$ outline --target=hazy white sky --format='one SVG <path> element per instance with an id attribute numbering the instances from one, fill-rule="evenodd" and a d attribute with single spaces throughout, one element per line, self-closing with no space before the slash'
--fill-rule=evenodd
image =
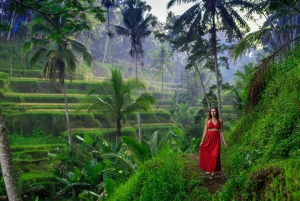
<path id="1" fill-rule="evenodd" d="M 170 1 L 168 0 L 145 0 L 152 8 L 151 13 L 157 17 L 158 17 L 158 20 L 163 22 L 166 20 L 167 14 L 168 11 L 172 11 L 176 15 L 180 15 L 193 5 L 193 3 L 186 4 L 186 3 L 180 5 L 176 5 L 171 8 L 172 9 L 167 10 L 167 3 Z"/>

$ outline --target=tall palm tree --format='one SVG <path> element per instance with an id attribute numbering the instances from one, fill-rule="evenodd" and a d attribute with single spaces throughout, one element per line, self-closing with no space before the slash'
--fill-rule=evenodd
<path id="1" fill-rule="evenodd" d="M 268 68 L 272 68 L 271 62 L 279 58 L 284 58 L 289 53 L 292 48 L 294 43 L 300 38 L 299 31 L 300 28 L 299 23 L 300 9 L 300 5 L 299 1 L 295 0 L 288 1 L 280 0 L 265 0 L 267 1 L 262 1 L 254 6 L 247 15 L 250 16 L 256 12 L 261 13 L 265 13 L 269 15 L 263 25 L 260 29 L 249 34 L 241 40 L 237 44 L 232 51 L 230 56 L 235 60 L 246 50 L 253 46 L 260 44 L 264 40 L 269 39 L 268 43 L 269 42 L 273 42 L 277 47 L 272 51 L 270 55 L 261 60 L 261 61 L 254 69 L 253 77 L 250 83 L 251 85 L 249 91 L 248 97 L 251 103 L 253 104 L 257 103 L 259 99 L 258 97 L 260 93 L 264 88 L 264 77 L 265 73 Z M 282 21 L 286 21 L 288 23 L 282 23 Z"/>
<path id="2" fill-rule="evenodd" d="M 173 72 L 172 72 L 174 64 L 172 60 L 173 55 L 171 53 L 168 49 L 165 44 L 162 44 L 159 48 L 158 50 L 152 50 L 150 53 L 150 57 L 153 61 L 152 60 L 152 64 L 149 68 L 149 69 L 158 67 L 156 70 L 156 76 L 155 74 L 156 79 L 160 78 L 161 76 L 162 82 L 162 93 L 161 106 L 163 105 L 164 97 L 164 89 L 163 91 L 164 83 L 164 72 L 166 68 L 169 73 L 173 78 Z"/>
<path id="3" fill-rule="evenodd" d="M 140 88 L 145 88 L 145 85 L 135 79 L 126 81 L 123 80 L 122 74 L 119 69 L 111 69 L 111 77 L 109 81 L 102 83 L 102 85 L 96 89 L 90 91 L 89 95 L 99 93 L 99 96 L 93 96 L 93 103 L 90 107 L 90 110 L 95 110 L 103 112 L 108 116 L 114 119 L 116 124 L 116 142 L 118 142 L 121 135 L 121 130 L 122 126 L 121 121 L 125 119 L 126 116 L 140 110 L 147 111 L 151 109 L 150 105 L 156 102 L 155 98 L 151 95 L 147 93 L 140 94 L 142 95 L 135 100 L 132 96 L 134 91 Z"/>
<path id="4" fill-rule="evenodd" d="M 235 9 L 250 9 L 254 5 L 251 3 L 246 1 L 240 0 L 232 1 L 234 0 L 170 0 L 166 7 L 168 8 L 172 7 L 176 3 L 180 4 L 183 3 L 189 3 L 194 2 L 195 4 L 184 13 L 177 19 L 175 23 L 175 27 L 183 26 L 183 27 L 187 26 L 188 28 L 187 38 L 191 38 L 197 36 L 197 35 L 201 36 L 206 33 L 210 35 L 211 51 L 214 63 L 215 69 L 216 80 L 217 90 L 218 108 L 221 116 L 221 103 L 220 92 L 219 71 L 217 53 L 217 31 L 221 30 L 225 30 L 229 38 L 235 37 L 242 38 L 243 36 L 243 31 L 249 31 L 250 29 L 246 22 L 239 14 Z"/>
<path id="5" fill-rule="evenodd" d="M 39 21 L 41 22 L 36 23 L 32 26 L 31 35 L 34 37 L 29 41 L 25 42 L 24 47 L 24 52 L 26 53 L 36 47 L 39 49 L 35 52 L 30 61 L 30 66 L 32 67 L 42 60 L 46 58 L 47 60 L 44 70 L 45 76 L 55 83 L 57 76 L 58 71 L 58 78 L 61 85 L 65 100 L 66 118 L 67 128 L 68 132 L 69 152 L 71 149 L 72 141 L 67 99 L 65 83 L 65 77 L 67 70 L 71 73 L 75 72 L 77 63 L 80 61 L 76 58 L 81 55 L 82 59 L 91 67 L 92 57 L 85 45 L 75 40 L 74 37 L 75 34 L 85 29 L 89 28 L 85 22 L 83 22 L 67 32 L 65 31 L 63 35 L 57 32 L 59 31 L 52 26 L 47 23 Z M 52 25 L 53 23 L 61 30 L 70 23 L 74 20 L 65 18 L 61 15 L 56 15 L 51 18 Z"/>
<path id="6" fill-rule="evenodd" d="M 116 0 L 102 0 L 101 3 L 106 9 L 107 11 L 107 26 L 108 30 L 106 34 L 107 34 L 107 38 L 106 41 L 104 55 L 102 64 L 103 62 L 104 64 L 106 53 L 108 40 L 110 39 L 111 40 L 113 36 L 113 32 L 110 29 L 110 14 L 111 8 L 115 7 L 116 5 Z M 112 47 L 109 48 L 111 48 L 111 52 L 112 51 Z M 110 41 L 110 46 L 111 46 L 111 42 Z M 113 61 L 113 58 L 110 59 Z M 111 56 L 112 58 L 112 55 Z"/>
<path id="7" fill-rule="evenodd" d="M 145 12 L 149 10 L 149 6 L 139 0 L 127 0 L 124 5 L 124 8 L 122 9 L 123 21 L 123 26 L 115 26 L 115 29 L 118 34 L 128 36 L 130 37 L 131 44 L 131 48 L 129 52 L 130 56 L 135 59 L 135 69 L 136 79 L 138 79 L 138 73 L 137 62 L 139 57 L 143 57 L 143 50 L 142 41 L 151 34 L 151 31 L 148 29 L 151 23 L 153 26 L 156 22 L 154 17 L 150 14 L 144 17 Z M 140 113 L 138 110 L 138 116 L 139 138 L 140 143 L 142 139 L 141 130 Z M 139 95 L 139 89 L 137 92 L 137 98 Z"/>

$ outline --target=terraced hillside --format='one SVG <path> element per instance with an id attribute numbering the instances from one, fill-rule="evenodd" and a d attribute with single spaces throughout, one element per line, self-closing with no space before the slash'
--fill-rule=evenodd
<path id="1" fill-rule="evenodd" d="M 16 168 L 20 175 L 21 181 L 25 184 L 30 181 L 34 180 L 36 185 L 41 184 L 46 185 L 48 190 L 54 189 L 54 185 L 58 185 L 54 173 L 61 164 L 61 158 L 56 156 L 63 154 L 67 149 L 66 142 L 67 136 L 67 131 L 65 117 L 65 106 L 63 94 L 60 91 L 60 86 L 58 83 L 56 88 L 47 80 L 41 77 L 35 78 L 31 77 L 33 74 L 28 71 L 20 71 L 14 70 L 14 74 L 20 77 L 11 77 L 6 73 L 2 73 L 0 80 L 0 95 L 1 103 L 11 144 L 11 148 L 15 162 Z M 96 113 L 89 113 L 85 110 L 79 110 L 81 103 L 87 96 L 87 92 L 91 89 L 96 87 L 102 79 L 97 78 L 97 80 L 86 81 L 80 80 L 66 81 L 69 111 L 72 134 L 76 142 L 76 135 L 82 136 L 87 133 L 91 136 L 102 133 L 108 141 L 115 141 L 115 136 L 114 121 L 106 117 L 106 114 Z M 170 113 L 163 109 L 153 106 L 153 110 L 146 113 L 141 113 L 143 135 L 145 139 L 156 130 L 167 131 L 173 126 L 173 121 Z M 122 135 L 137 136 L 136 114 L 132 114 L 123 124 Z M 160 96 L 160 92 L 154 90 L 158 87 L 153 84 L 147 90 L 152 91 L 159 101 Z M 165 102 L 167 105 L 173 92 L 166 92 L 165 97 Z M 50 134 L 58 139 L 52 143 L 46 136 Z M 35 136 L 39 137 L 40 141 L 33 141 L 28 139 Z M 42 72 L 34 71 L 34 75 L 42 75 Z M 17 135 L 18 143 L 14 140 Z"/>
<path id="2" fill-rule="evenodd" d="M 42 71 L 13 70 L 14 77 L 10 77 L 8 70 L 2 69 L 0 77 L 0 99 L 11 141 L 11 148 L 14 158 L 16 167 L 23 182 L 28 182 L 34 180 L 36 184 L 42 184 L 47 186 L 47 191 L 53 189 L 57 182 L 54 178 L 54 173 L 61 164 L 61 157 L 56 157 L 67 151 L 67 131 L 65 117 L 65 108 L 64 97 L 60 90 L 60 85 L 56 83 L 57 88 L 48 80 L 44 79 Z M 101 77 L 96 77 L 90 80 L 80 80 L 66 81 L 69 113 L 71 126 L 71 132 L 73 137 L 88 134 L 92 137 L 98 134 L 104 135 L 107 140 L 114 141 L 115 137 L 114 121 L 101 113 L 89 113 L 84 109 L 79 109 L 89 90 L 96 87 L 105 78 Z M 165 108 L 169 108 L 172 96 L 177 89 L 177 83 L 165 83 L 163 104 L 161 106 L 161 83 L 154 81 L 148 81 L 146 91 L 152 93 L 157 99 L 157 106 L 152 106 L 152 112 L 141 113 L 142 129 L 143 136 L 146 141 L 155 130 L 165 131 L 169 130 L 173 125 L 173 118 Z M 133 136 L 137 137 L 138 130 L 136 115 L 132 114 L 123 122 L 122 129 L 122 135 Z M 233 109 L 232 104 L 232 99 L 229 95 L 223 99 L 224 105 L 224 114 L 225 118 L 236 118 L 236 114 Z M 41 141 L 33 142 L 26 138 L 38 136 Z M 50 134 L 58 139 L 54 143 L 46 137 Z M 16 135 L 18 136 L 18 144 L 13 140 Z"/>

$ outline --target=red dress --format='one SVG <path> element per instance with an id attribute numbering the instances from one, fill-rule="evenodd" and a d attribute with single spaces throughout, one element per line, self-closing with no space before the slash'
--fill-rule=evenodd
<path id="1" fill-rule="evenodd" d="M 220 135 L 219 131 L 207 131 L 205 138 L 205 140 L 201 146 L 200 145 L 200 149 L 199 168 L 200 168 L 208 172 L 212 172 L 221 171 L 220 154 Z M 220 123 L 218 122 L 214 125 L 211 119 L 207 126 L 207 129 L 220 129 Z"/>

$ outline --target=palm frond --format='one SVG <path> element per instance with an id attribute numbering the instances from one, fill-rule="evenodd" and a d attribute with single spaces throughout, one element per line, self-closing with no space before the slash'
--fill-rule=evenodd
<path id="1" fill-rule="evenodd" d="M 273 29 L 269 27 L 270 28 L 264 28 L 257 31 L 253 32 L 249 34 L 238 42 L 238 44 L 236 44 L 230 53 L 230 58 L 234 59 L 235 62 L 241 54 L 246 50 L 250 48 L 250 47 L 259 43 L 261 38 L 267 33 L 268 33 Z"/>
<path id="2" fill-rule="evenodd" d="M 115 159 L 122 163 L 125 166 L 123 167 L 128 167 L 131 172 L 134 173 L 136 172 L 136 168 L 135 167 L 129 160 L 118 154 L 112 153 L 106 153 L 104 154 L 101 155 L 102 158 Z"/>
<path id="3" fill-rule="evenodd" d="M 33 43 L 30 41 L 26 41 L 23 45 L 23 53 L 26 54 L 31 50 L 32 50 L 33 46 Z"/>
<path id="4" fill-rule="evenodd" d="M 143 93 L 142 95 L 129 105 L 125 108 L 124 107 L 123 113 L 126 114 L 134 112 L 138 110 L 145 111 L 149 111 L 151 109 L 150 104 L 155 104 L 156 102 L 156 100 L 154 96 L 150 94 L 146 93 Z"/>
<path id="5" fill-rule="evenodd" d="M 122 140 L 128 146 L 130 153 L 131 154 L 133 155 L 135 159 L 138 163 L 142 164 L 146 161 L 151 158 L 151 154 L 149 146 L 143 140 L 141 143 L 134 139 L 134 138 L 126 136 L 124 136 L 123 135 Z"/>
<path id="6" fill-rule="evenodd" d="M 119 35 L 123 35 L 128 36 L 130 35 L 129 31 L 123 27 L 119 26 L 115 26 L 115 30 Z"/>
<path id="7" fill-rule="evenodd" d="M 152 157 L 157 155 L 164 147 L 168 139 L 169 135 L 169 134 L 162 133 L 164 134 L 157 132 L 159 131 L 155 131 L 153 134 L 152 138 L 151 136 L 149 147 L 150 147 Z"/>
<path id="8" fill-rule="evenodd" d="M 89 111 L 96 110 L 105 111 L 109 111 L 113 112 L 115 111 L 115 107 L 114 109 L 113 105 L 110 104 L 101 98 L 99 97 L 95 97 L 97 100 L 97 102 L 94 102 L 90 108 Z"/>
<path id="9" fill-rule="evenodd" d="M 42 48 L 38 50 L 32 57 L 30 61 L 30 68 L 32 68 L 41 60 L 45 57 L 48 52 L 48 50 L 44 48 Z"/>
<path id="10" fill-rule="evenodd" d="M 68 40 L 70 43 L 72 47 L 72 51 L 73 50 L 77 53 L 83 54 L 82 55 L 83 61 L 85 61 L 89 67 L 90 65 L 91 67 L 92 60 L 93 58 L 91 54 L 88 50 L 86 46 L 82 43 L 78 41 L 74 40 Z"/>

